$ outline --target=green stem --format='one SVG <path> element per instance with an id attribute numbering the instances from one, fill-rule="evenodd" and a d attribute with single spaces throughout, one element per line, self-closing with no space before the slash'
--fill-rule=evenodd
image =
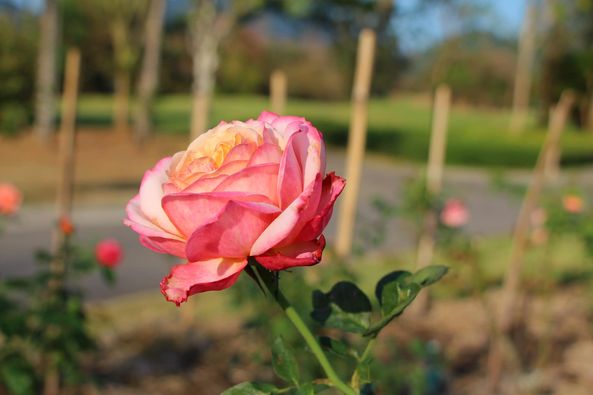
<path id="1" fill-rule="evenodd" d="M 279 289 L 275 290 L 270 290 L 268 282 L 262 281 L 262 285 L 267 289 L 269 296 L 270 294 L 284 311 L 286 315 L 301 335 L 322 367 L 332 385 L 346 395 L 357 395 L 356 391 L 341 380 L 333 368 L 319 344 L 310 330 L 296 311 L 283 295 Z M 254 271 L 257 272 L 258 268 L 254 266 Z"/>
<path id="2" fill-rule="evenodd" d="M 362 362 L 368 358 L 376 342 L 376 337 L 372 337 L 367 344 L 365 349 L 359 360 Z"/>

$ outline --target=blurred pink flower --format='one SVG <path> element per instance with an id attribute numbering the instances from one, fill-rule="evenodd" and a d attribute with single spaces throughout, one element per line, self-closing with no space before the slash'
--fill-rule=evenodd
<path id="1" fill-rule="evenodd" d="M 123 257 L 123 252 L 122 248 L 120 244 L 117 240 L 113 239 L 105 239 L 97 244 L 95 248 L 95 256 L 100 265 L 105 267 L 112 268 L 118 266 L 121 261 Z"/>
<path id="2" fill-rule="evenodd" d="M 445 204 L 440 214 L 441 223 L 448 227 L 455 228 L 460 227 L 466 224 L 469 219 L 469 213 L 464 204 L 461 200 L 455 199 L 450 199 L 445 202 Z"/>
<path id="3" fill-rule="evenodd" d="M 321 133 L 309 122 L 302 117 L 284 116 L 263 112 L 257 120 L 222 122 L 193 141 L 186 150 L 158 162 L 154 168 L 146 172 L 141 184 L 139 194 L 130 201 L 127 207 L 127 217 L 124 222 L 140 235 L 140 242 L 150 249 L 182 258 L 186 263 L 174 267 L 171 272 L 161 283 L 161 289 L 166 299 L 179 305 L 192 294 L 227 288 L 235 282 L 252 256 L 266 269 L 275 271 L 300 266 L 314 265 L 320 261 L 325 242 L 322 232 L 330 220 L 334 203 L 344 187 L 346 181 L 333 173 L 325 174 L 325 146 Z"/>
<path id="4" fill-rule="evenodd" d="M 565 210 L 570 213 L 575 214 L 581 213 L 583 211 L 584 205 L 583 199 L 577 195 L 573 195 L 569 194 L 562 197 L 562 203 Z"/>
<path id="5" fill-rule="evenodd" d="M 14 185 L 6 183 L 0 183 L 0 215 L 12 215 L 16 213 L 19 209 L 22 201 L 22 195 L 19 189 L 14 186 Z"/>

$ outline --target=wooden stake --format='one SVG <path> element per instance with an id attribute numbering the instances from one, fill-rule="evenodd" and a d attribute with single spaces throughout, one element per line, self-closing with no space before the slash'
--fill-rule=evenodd
<path id="1" fill-rule="evenodd" d="M 560 138 L 564 128 L 559 126 L 558 114 L 562 114 L 557 110 L 553 110 L 556 121 L 550 123 L 547 136 L 542 147 L 535 167 L 533 171 L 532 179 L 524 198 L 515 227 L 512 244 L 511 254 L 504 280 L 502 294 L 498 301 L 499 310 L 497 320 L 497 330 L 492 343 L 489 357 L 488 368 L 489 380 L 493 389 L 497 388 L 505 361 L 504 350 L 509 348 L 508 332 L 516 325 L 518 318 L 517 309 L 519 301 L 524 256 L 528 241 L 531 214 L 537 205 L 546 180 L 546 164 L 555 153 L 559 153 Z M 558 109 L 562 108 L 570 98 L 570 93 L 566 93 L 561 100 L 564 104 L 558 104 Z"/>
<path id="2" fill-rule="evenodd" d="M 69 218 L 71 214 L 73 197 L 74 173 L 74 159 L 75 133 L 79 78 L 80 70 L 80 51 L 75 48 L 70 48 L 67 53 L 62 108 L 63 108 L 59 142 L 59 148 L 60 164 L 61 168 L 57 198 L 58 213 L 59 217 Z"/>
<path id="3" fill-rule="evenodd" d="M 572 107 L 575 101 L 575 95 L 573 91 L 568 90 L 563 92 L 559 101 L 558 104 L 553 107 L 550 112 L 548 129 L 551 134 L 560 135 L 564 129 Z M 552 146 L 546 160 L 544 171 L 546 178 L 551 181 L 555 181 L 559 178 L 560 166 L 561 145 L 559 143 Z"/>
<path id="4" fill-rule="evenodd" d="M 431 197 L 435 197 L 439 195 L 442 189 L 443 171 L 445 159 L 448 118 L 451 96 L 451 91 L 449 87 L 445 85 L 440 85 L 435 92 L 431 137 L 428 162 L 426 176 L 426 187 L 428 192 Z M 430 210 L 425 216 L 418 246 L 416 268 L 421 269 L 431 264 L 433 259 L 435 240 L 438 223 L 437 214 L 434 210 Z M 418 296 L 413 306 L 413 311 L 419 314 L 423 314 L 428 310 L 429 302 L 429 295 L 428 290 L 423 290 Z"/>
<path id="5" fill-rule="evenodd" d="M 270 81 L 271 111 L 277 114 L 282 115 L 285 110 L 287 91 L 287 87 L 286 76 L 284 72 L 280 70 L 276 70 L 271 74 Z"/>
<path id="6" fill-rule="evenodd" d="M 536 25 L 537 10 L 535 2 L 533 0 L 529 2 L 524 18 L 522 30 L 519 39 L 519 49 L 515 77 L 512 112 L 511 115 L 510 127 L 511 131 L 516 133 L 520 131 L 524 128 L 528 113 L 530 92 L 532 79 L 532 70 L 535 53 Z"/>
<path id="7" fill-rule="evenodd" d="M 375 44 L 376 39 L 374 31 L 370 29 L 365 29 L 360 32 L 357 54 L 357 59 L 352 96 L 352 107 L 347 154 L 346 170 L 345 172 L 347 183 L 342 200 L 338 222 L 338 229 L 335 248 L 338 256 L 344 257 L 350 254 L 352 247 L 352 241 L 356 215 L 361 175 L 366 141 L 367 127 L 367 110 L 374 58 Z"/>
<path id="8" fill-rule="evenodd" d="M 52 245 L 53 257 L 49 267 L 52 276 L 48 284 L 48 298 L 55 297 L 55 293 L 62 285 L 65 263 L 60 253 L 66 237 L 59 224 L 64 220 L 70 221 L 73 200 L 75 132 L 80 66 L 80 51 L 74 47 L 67 51 L 62 104 L 62 117 L 59 140 L 60 175 L 57 194 L 57 209 L 59 221 L 53 235 Z M 60 384 L 59 373 L 53 361 L 47 360 L 45 368 L 43 395 L 58 395 L 60 391 Z"/>

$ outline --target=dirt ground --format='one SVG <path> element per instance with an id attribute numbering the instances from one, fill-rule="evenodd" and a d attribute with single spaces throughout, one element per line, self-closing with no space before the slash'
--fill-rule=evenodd
<path id="1" fill-rule="evenodd" d="M 215 395 L 231 385 L 248 380 L 273 381 L 273 374 L 269 366 L 269 356 L 257 350 L 267 350 L 261 339 L 249 329 L 242 326 L 242 319 L 234 319 L 214 308 L 209 314 L 189 315 L 180 308 L 167 314 L 147 315 L 124 327 L 110 326 L 110 330 L 101 334 L 101 355 L 94 369 L 101 382 L 100 393 L 114 395 L 166 394 L 171 395 Z M 593 393 L 593 342 L 591 292 L 585 288 L 572 286 L 560 290 L 550 295 L 537 295 L 531 304 L 525 305 L 521 315 L 526 318 L 524 327 L 516 329 L 513 335 L 515 361 L 509 365 L 516 368 L 505 372 L 500 393 L 508 395 L 584 395 Z M 430 394 L 474 395 L 489 394 L 486 370 L 491 322 L 480 301 L 474 298 L 436 301 L 426 318 L 420 320 L 407 314 L 394 323 L 380 337 L 376 349 L 376 358 L 386 364 L 393 363 L 394 358 L 386 344 L 394 341 L 403 346 L 415 339 L 431 342 L 439 350 L 444 363 L 444 389 Z M 494 291 L 487 296 L 491 302 L 496 300 L 498 293 Z M 386 388 L 376 394 L 395 395 Z"/>
<path id="2" fill-rule="evenodd" d="M 75 162 L 76 195 L 78 201 L 103 200 L 124 191 L 127 197 L 130 190 L 136 189 L 143 173 L 161 158 L 185 148 L 187 144 L 185 136 L 156 135 L 141 146 L 135 144 L 130 136 L 115 133 L 108 129 L 80 129 L 77 134 Z M 42 143 L 29 133 L 24 133 L 14 138 L 0 137 L 0 180 L 11 182 L 23 190 L 27 202 L 51 200 L 55 194 L 59 173 L 58 141 L 56 137 L 47 144 Z"/>

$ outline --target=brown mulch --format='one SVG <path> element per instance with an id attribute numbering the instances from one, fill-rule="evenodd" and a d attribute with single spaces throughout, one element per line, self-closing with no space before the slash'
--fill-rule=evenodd
<path id="1" fill-rule="evenodd" d="M 129 196 L 129 190 L 136 189 L 144 172 L 162 158 L 185 148 L 187 141 L 185 136 L 156 135 L 139 147 L 129 135 L 118 134 L 108 129 L 80 129 L 77 135 L 75 162 L 76 194 L 76 199 L 98 199 L 115 194 L 124 189 Z M 41 143 L 29 132 L 14 138 L 0 137 L 0 181 L 11 182 L 23 190 L 27 202 L 36 201 L 50 201 L 54 197 L 59 176 L 58 139 L 54 138 L 46 144 Z"/>

